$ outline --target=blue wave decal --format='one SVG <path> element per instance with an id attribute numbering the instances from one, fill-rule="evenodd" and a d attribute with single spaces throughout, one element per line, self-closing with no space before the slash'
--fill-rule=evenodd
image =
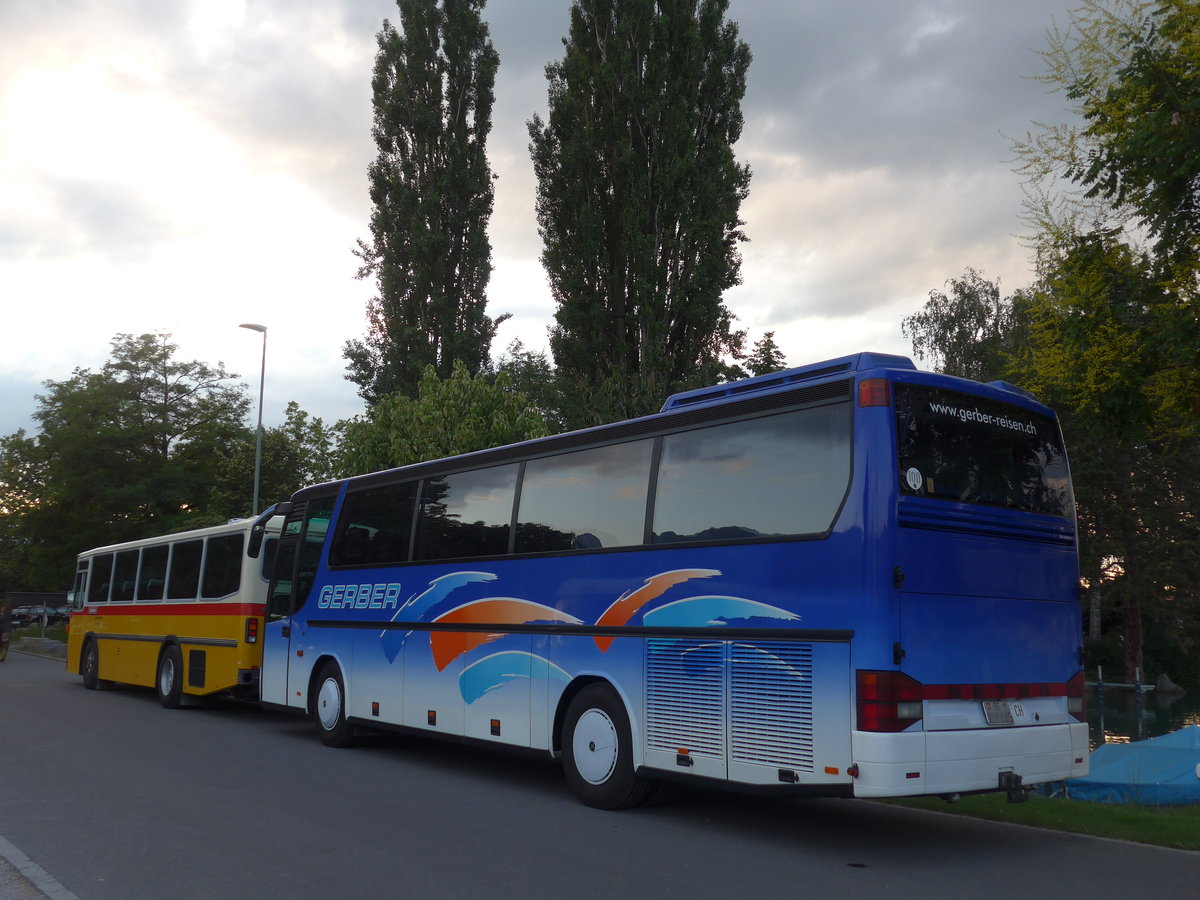
<path id="1" fill-rule="evenodd" d="M 431 581 L 427 589 L 409 598 L 394 615 L 392 621 L 403 620 L 419 620 L 430 610 L 445 599 L 448 595 L 459 588 L 469 584 L 496 581 L 498 576 L 487 572 L 464 571 L 446 574 Z M 389 663 L 394 663 L 411 632 L 402 632 L 395 630 L 384 630 L 380 636 L 382 649 Z"/>
<path id="2" fill-rule="evenodd" d="M 467 704 L 473 703 L 488 693 L 516 679 L 551 679 L 569 684 L 570 678 L 567 672 L 542 657 L 523 651 L 503 651 L 484 658 L 468 666 L 459 677 L 460 693 Z"/>
<path id="3" fill-rule="evenodd" d="M 734 625 L 747 627 L 762 626 L 776 626 L 782 621 L 800 621 L 800 616 L 783 609 L 743 598 L 723 596 L 698 596 L 672 602 L 644 614 L 643 625 L 658 627 L 712 627 Z"/>

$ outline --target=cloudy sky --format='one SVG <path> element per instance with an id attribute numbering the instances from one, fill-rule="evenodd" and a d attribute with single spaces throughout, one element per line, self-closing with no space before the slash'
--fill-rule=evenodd
<path id="1" fill-rule="evenodd" d="M 289 399 L 329 422 L 361 412 L 355 385 L 346 381 L 342 345 L 363 333 L 372 283 L 355 281 L 354 240 L 368 235 L 367 165 L 372 157 L 370 82 L 376 34 L 384 17 L 398 19 L 393 0 L 3 0 L 0 5 L 0 435 L 29 425 L 41 382 L 104 364 L 116 333 L 170 332 L 184 359 L 220 361 L 256 388 L 262 341 L 239 322 L 268 326 L 265 421 L 275 425 Z M 726 300 L 754 340 L 770 329 L 793 366 L 862 349 L 908 353 L 899 321 L 969 265 L 1015 289 L 1029 282 L 1028 254 L 1019 241 L 1021 181 L 1011 172 L 1009 142 L 1036 122 L 1062 120 L 1064 100 L 1034 80 L 1052 17 L 1063 23 L 1074 0 L 731 0 L 729 13 L 753 51 L 738 158 L 753 167 L 750 197 L 744 206 L 743 282 Z M 529 348 L 544 349 L 553 307 L 540 265 L 526 120 L 547 106 L 543 65 L 561 57 L 569 0 L 491 0 L 485 13 L 500 60 L 489 154 L 497 176 L 489 313 L 512 312 L 492 352 L 519 336 Z"/>

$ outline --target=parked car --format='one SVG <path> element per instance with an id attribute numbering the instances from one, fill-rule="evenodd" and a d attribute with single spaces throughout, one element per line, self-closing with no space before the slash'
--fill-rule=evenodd
<path id="1" fill-rule="evenodd" d="M 69 608 L 61 609 L 44 606 L 32 606 L 18 607 L 13 610 L 13 628 L 23 628 L 33 625 L 40 625 L 44 616 L 47 626 L 66 621 Z"/>

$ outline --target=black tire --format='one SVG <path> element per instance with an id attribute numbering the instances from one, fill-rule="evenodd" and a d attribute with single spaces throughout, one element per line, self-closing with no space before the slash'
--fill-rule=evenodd
<path id="1" fill-rule="evenodd" d="M 161 654 L 159 659 L 155 684 L 157 697 L 163 707 L 173 709 L 180 707 L 182 700 L 183 667 L 181 654 L 177 645 L 172 644 L 166 647 Z"/>
<path id="2" fill-rule="evenodd" d="M 344 683 L 340 669 L 336 663 L 327 662 L 321 669 L 315 682 L 311 706 L 313 722 L 320 738 L 327 747 L 345 747 L 354 744 L 354 731 L 346 717 L 346 701 Z"/>
<path id="3" fill-rule="evenodd" d="M 612 810 L 634 807 L 645 802 L 655 785 L 655 781 L 636 775 L 632 762 L 632 742 L 630 725 L 622 702 L 614 690 L 606 684 L 592 684 L 584 688 L 571 700 L 565 716 L 561 738 L 564 769 L 568 784 L 581 802 L 593 808 Z"/>
<path id="4" fill-rule="evenodd" d="M 96 690 L 100 685 L 98 659 L 98 648 L 95 640 L 89 638 L 86 642 L 82 652 L 80 667 L 80 671 L 85 689 Z"/>

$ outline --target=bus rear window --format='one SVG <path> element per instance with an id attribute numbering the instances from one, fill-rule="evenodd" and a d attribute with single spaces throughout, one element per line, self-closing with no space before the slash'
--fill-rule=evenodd
<path id="1" fill-rule="evenodd" d="M 900 495 L 919 495 L 1065 517 L 1073 516 L 1069 473 L 1059 430 L 1054 419 L 1003 402 L 937 388 L 898 383 L 893 385 L 897 431 Z"/>

